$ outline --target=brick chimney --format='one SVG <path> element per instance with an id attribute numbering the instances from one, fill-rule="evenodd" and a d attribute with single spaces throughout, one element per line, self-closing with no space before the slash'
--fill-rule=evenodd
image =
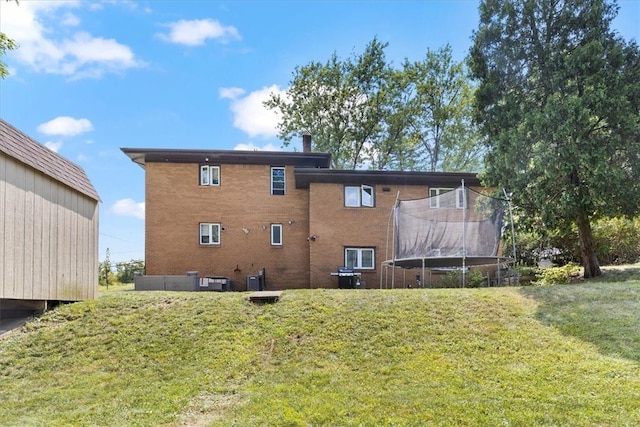
<path id="1" fill-rule="evenodd" d="M 309 153 L 312 151 L 311 148 L 311 142 L 312 138 L 310 133 L 308 132 L 304 132 L 302 136 L 302 140 L 303 150 L 304 153 Z"/>

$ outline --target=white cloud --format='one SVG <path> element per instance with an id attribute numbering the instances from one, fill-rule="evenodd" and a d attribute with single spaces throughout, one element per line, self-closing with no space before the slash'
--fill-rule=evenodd
<path id="1" fill-rule="evenodd" d="M 220 98 L 225 99 L 235 99 L 245 93 L 245 90 L 241 88 L 235 87 L 230 87 L 228 88 L 220 88 L 219 90 L 219 94 Z"/>
<path id="2" fill-rule="evenodd" d="M 273 144 L 269 143 L 261 147 L 257 146 L 252 143 L 241 143 L 236 145 L 233 149 L 235 150 L 250 151 L 283 151 L 282 148 Z"/>
<path id="3" fill-rule="evenodd" d="M 62 142 L 58 141 L 59 142 L 48 141 L 44 143 L 44 146 L 53 151 L 57 153 L 61 148 L 63 144 Z"/>
<path id="4" fill-rule="evenodd" d="M 17 60 L 30 66 L 38 72 L 66 75 L 73 78 L 92 77 L 100 77 L 106 72 L 120 72 L 127 69 L 144 65 L 142 61 L 137 59 L 130 48 L 114 40 L 94 36 L 84 31 L 69 33 L 72 27 L 80 25 L 80 19 L 67 9 L 85 6 L 86 3 L 67 1 L 20 2 L 20 3 L 1 1 L 0 26 L 5 34 L 10 34 L 20 47 L 11 53 Z M 61 34 L 57 39 L 54 34 Z"/>
<path id="5" fill-rule="evenodd" d="M 222 43 L 226 43 L 230 39 L 241 39 L 240 35 L 238 31 L 235 27 L 222 25 L 219 21 L 210 19 L 203 19 L 199 20 L 180 20 L 165 25 L 169 28 L 169 34 L 164 34 L 160 33 L 156 35 L 163 40 L 173 43 L 191 46 L 196 46 L 203 45 L 209 39 L 215 39 Z"/>
<path id="6" fill-rule="evenodd" d="M 118 200 L 113 204 L 109 210 L 110 212 L 120 216 L 130 216 L 141 219 L 145 219 L 145 202 L 136 202 L 132 199 L 128 198 Z"/>
<path id="7" fill-rule="evenodd" d="M 38 132 L 49 135 L 72 136 L 78 135 L 93 130 L 93 126 L 89 120 L 85 118 L 77 119 L 67 116 L 60 116 L 38 126 Z"/>
<path id="8" fill-rule="evenodd" d="M 67 26 L 76 26 L 80 25 L 80 18 L 75 15 L 69 12 L 65 13 L 61 22 L 62 25 Z"/>
<path id="9" fill-rule="evenodd" d="M 280 93 L 283 97 L 285 93 L 276 84 L 250 93 L 243 97 L 244 91 L 238 88 L 224 88 L 219 91 L 221 98 L 227 98 L 231 100 L 230 109 L 234 116 L 233 125 L 237 128 L 245 132 L 251 137 L 259 136 L 266 137 L 274 137 L 278 135 L 277 126 L 280 120 L 279 114 L 275 111 L 267 109 L 263 104 L 269 97 L 271 93 Z"/>

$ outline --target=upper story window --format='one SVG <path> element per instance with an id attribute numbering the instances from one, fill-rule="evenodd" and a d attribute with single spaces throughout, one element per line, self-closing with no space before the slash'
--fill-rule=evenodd
<path id="1" fill-rule="evenodd" d="M 286 186 L 285 177 L 285 167 L 271 167 L 271 195 L 284 195 Z"/>
<path id="2" fill-rule="evenodd" d="M 221 227 L 219 223 L 200 223 L 200 245 L 220 245 L 220 231 Z"/>
<path id="3" fill-rule="evenodd" d="M 375 269 L 375 248 L 345 248 L 345 260 L 344 265 L 356 269 Z"/>
<path id="4" fill-rule="evenodd" d="M 374 187 L 366 185 L 362 185 L 360 186 L 345 186 L 345 190 L 344 197 L 346 207 L 374 207 Z"/>
<path id="5" fill-rule="evenodd" d="M 450 197 L 445 198 L 437 197 L 453 191 L 453 188 L 430 188 L 429 192 L 430 202 L 430 208 L 452 208 L 463 209 L 465 206 L 465 196 L 464 191 L 461 187 L 455 190 L 455 197 L 448 198 Z"/>
<path id="6" fill-rule="evenodd" d="M 200 185 L 205 186 L 220 186 L 220 166 L 212 166 L 206 165 L 200 167 Z"/>
<path id="7" fill-rule="evenodd" d="M 271 245 L 277 246 L 281 246 L 283 243 L 283 228 L 282 224 L 271 224 Z"/>

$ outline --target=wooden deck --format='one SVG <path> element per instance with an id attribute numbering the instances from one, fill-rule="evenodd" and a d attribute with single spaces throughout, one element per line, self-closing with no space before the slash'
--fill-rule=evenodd
<path id="1" fill-rule="evenodd" d="M 264 303 L 274 303 L 278 301 L 281 297 L 282 291 L 259 291 L 249 294 L 249 302 Z"/>

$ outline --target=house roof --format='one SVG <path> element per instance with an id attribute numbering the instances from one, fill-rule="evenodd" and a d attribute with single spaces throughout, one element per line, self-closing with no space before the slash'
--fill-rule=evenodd
<path id="1" fill-rule="evenodd" d="M 482 184 L 475 173 L 420 172 L 412 171 L 390 171 L 368 170 L 348 170 L 326 169 L 296 168 L 295 173 L 296 188 L 308 188 L 311 183 L 335 183 L 357 185 L 415 185 L 456 187 L 460 185 L 463 179 L 467 186 L 478 186 Z"/>
<path id="2" fill-rule="evenodd" d="M 144 168 L 146 163 L 157 162 L 223 164 L 247 164 L 270 165 L 276 166 L 281 165 L 292 165 L 297 167 L 318 168 L 326 168 L 330 166 L 331 155 L 327 153 L 308 153 L 298 152 L 264 151 L 219 150 L 173 149 L 132 148 L 120 148 L 133 161 Z"/>
<path id="3" fill-rule="evenodd" d="M 82 168 L 46 147 L 0 118 L 0 151 L 20 162 L 89 197 L 100 202 L 99 195 Z"/>

